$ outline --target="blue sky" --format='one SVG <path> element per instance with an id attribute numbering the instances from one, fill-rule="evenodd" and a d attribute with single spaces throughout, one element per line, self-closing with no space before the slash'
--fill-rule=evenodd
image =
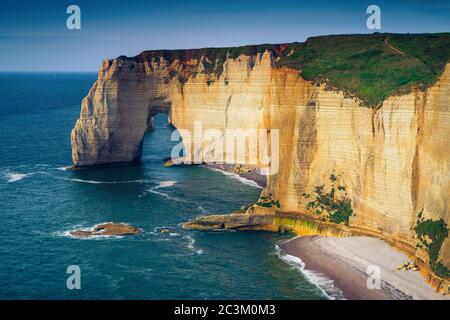
<path id="1" fill-rule="evenodd" d="M 311 36 L 328 34 L 371 33 L 366 27 L 366 9 L 369 4 L 380 5 L 382 17 L 382 32 L 420 33 L 427 32 L 450 32 L 450 1 L 418 1 L 414 0 L 368 1 L 334 1 L 328 0 L 298 1 L 237 1 L 233 0 L 219 1 L 212 0 L 184 1 L 151 1 L 147 0 L 109 1 L 62 0 L 56 1 L 20 1 L 2 0 L 0 4 L 0 71 L 96 71 L 103 59 L 122 55 L 135 56 L 143 50 L 231 46 L 250 44 L 302 41 Z M 81 30 L 70 30 L 66 28 L 67 8 L 71 3 L 81 7 Z"/>

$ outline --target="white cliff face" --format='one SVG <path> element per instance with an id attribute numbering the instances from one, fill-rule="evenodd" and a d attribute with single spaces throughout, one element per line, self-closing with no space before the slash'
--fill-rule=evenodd
<path id="1" fill-rule="evenodd" d="M 72 132 L 73 163 L 77 166 L 133 161 L 140 158 L 142 150 L 142 139 L 154 115 L 159 112 L 167 113 L 176 128 L 193 131 L 195 121 L 201 121 L 203 129 L 279 129 L 280 153 L 279 172 L 268 179 L 268 187 L 262 192 L 271 194 L 282 204 L 279 210 L 294 215 L 310 215 L 303 193 L 311 193 L 315 186 L 325 184 L 331 173 L 337 174 L 346 186 L 355 214 L 350 220 L 351 227 L 363 233 L 381 236 L 406 251 L 414 253 L 416 241 L 413 229 L 419 212 L 423 207 L 426 218 L 443 219 L 449 224 L 450 172 L 450 152 L 448 146 L 450 134 L 450 64 L 445 70 L 436 84 L 425 92 L 415 91 L 406 95 L 388 97 L 380 108 L 372 109 L 361 105 L 359 100 L 347 97 L 341 92 L 332 91 L 302 79 L 296 70 L 274 68 L 271 54 L 266 52 L 255 57 L 241 56 L 236 59 L 227 59 L 220 77 L 205 73 L 203 64 L 195 60 L 184 62 L 196 66 L 198 73 L 187 75 L 187 81 L 182 83 L 172 75 L 184 72 L 180 61 L 139 62 L 121 59 L 103 62 L 98 79 L 83 101 L 80 117 Z M 439 255 L 445 265 L 450 266 L 450 243 L 447 237 Z M 416 252 L 425 260 L 424 252 Z"/>

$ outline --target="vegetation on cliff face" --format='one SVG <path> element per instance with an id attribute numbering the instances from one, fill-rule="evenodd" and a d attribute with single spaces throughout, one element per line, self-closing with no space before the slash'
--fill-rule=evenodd
<path id="1" fill-rule="evenodd" d="M 380 105 L 384 99 L 393 94 L 410 91 L 414 86 L 423 89 L 433 84 L 442 72 L 450 56 L 450 33 L 428 34 L 387 34 L 375 33 L 368 35 L 347 35 L 323 36 L 310 38 L 303 42 L 276 45 L 268 44 L 244 46 L 231 48 L 210 48 L 183 50 L 164 50 L 146 51 L 133 58 L 119 57 L 123 59 L 132 59 L 138 62 L 149 61 L 161 57 L 170 62 L 178 60 L 183 63 L 191 59 L 195 59 L 200 62 L 203 56 L 208 58 L 203 60 L 205 72 L 209 74 L 221 75 L 223 71 L 223 64 L 228 56 L 235 59 L 240 55 L 254 56 L 267 50 L 271 51 L 276 60 L 276 67 L 285 67 L 300 70 L 302 78 L 318 83 L 324 83 L 331 89 L 342 90 L 347 94 L 356 96 L 369 106 L 374 107 Z M 196 67 L 185 64 L 185 68 L 189 69 L 188 74 L 196 74 Z M 181 77 L 185 80 L 186 74 Z"/>
<path id="2" fill-rule="evenodd" d="M 272 194 L 268 195 L 270 196 L 261 196 L 258 200 L 256 204 L 257 205 L 263 207 L 270 208 L 274 207 L 279 208 L 281 207 L 280 202 L 272 197 Z"/>
<path id="3" fill-rule="evenodd" d="M 444 278 L 450 278 L 450 271 L 439 259 L 439 253 L 444 241 L 448 236 L 448 229 L 447 224 L 443 219 L 437 220 L 427 219 L 426 221 L 423 216 L 423 208 L 419 213 L 415 229 L 414 229 L 418 238 L 419 242 L 417 245 L 418 248 L 426 248 L 429 256 L 429 262 L 431 270 L 437 275 Z"/>
<path id="4" fill-rule="evenodd" d="M 335 174 L 331 174 L 329 178 L 331 185 L 329 192 L 325 191 L 325 185 L 316 186 L 314 192 L 314 200 L 307 202 L 307 210 L 312 210 L 315 214 L 320 215 L 326 213 L 329 221 L 337 224 L 344 223 L 348 226 L 349 224 L 349 219 L 353 214 L 353 210 L 351 204 L 351 199 L 347 197 L 345 186 L 340 185 L 336 186 L 338 178 Z M 304 192 L 303 197 L 309 200 L 312 196 Z"/>

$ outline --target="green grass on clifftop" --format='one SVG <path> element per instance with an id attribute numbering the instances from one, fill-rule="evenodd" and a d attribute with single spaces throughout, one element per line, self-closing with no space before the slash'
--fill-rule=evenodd
<path id="1" fill-rule="evenodd" d="M 325 82 L 330 88 L 339 89 L 357 96 L 370 106 L 377 106 L 386 98 L 394 93 L 406 92 L 417 86 L 423 89 L 434 83 L 442 72 L 450 57 L 450 33 L 443 34 L 429 34 L 409 35 L 385 34 L 334 36 L 330 36 L 311 38 L 304 43 L 290 44 L 286 51 L 289 56 L 282 57 L 278 63 L 279 66 L 284 66 L 300 70 L 303 78 L 317 82 Z"/>
<path id="2" fill-rule="evenodd" d="M 341 90 L 350 95 L 354 95 L 362 100 L 369 106 L 374 107 L 380 105 L 384 99 L 393 94 L 409 92 L 413 88 L 425 89 L 434 83 L 442 72 L 450 56 L 450 33 L 428 34 L 385 34 L 375 33 L 362 35 L 346 35 L 324 36 L 309 38 L 306 42 L 275 45 L 269 44 L 245 46 L 230 48 L 209 48 L 185 50 L 168 50 L 146 51 L 133 58 L 138 61 L 147 60 L 162 56 L 169 61 L 179 60 L 183 61 L 193 58 L 208 57 L 211 63 L 205 63 L 206 72 L 220 75 L 223 70 L 223 63 L 227 56 L 235 58 L 242 54 L 251 56 L 269 49 L 277 59 L 276 66 L 300 70 L 303 78 L 318 83 L 325 83 L 328 88 Z"/>

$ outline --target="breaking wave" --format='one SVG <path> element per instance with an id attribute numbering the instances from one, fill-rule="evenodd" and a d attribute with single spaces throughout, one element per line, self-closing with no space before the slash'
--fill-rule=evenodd
<path id="1" fill-rule="evenodd" d="M 334 281 L 328 278 L 321 273 L 311 270 L 305 268 L 305 263 L 298 257 L 287 254 L 276 244 L 276 249 L 278 257 L 283 261 L 290 265 L 301 272 L 306 278 L 310 282 L 318 287 L 326 297 L 332 300 L 344 300 L 345 298 L 341 289 L 340 289 L 334 285 Z"/>
<path id="2" fill-rule="evenodd" d="M 219 172 L 231 178 L 239 181 L 242 183 L 256 188 L 263 189 L 263 188 L 254 181 L 241 176 L 238 174 L 226 171 L 218 168 L 208 167 L 206 168 L 210 168 L 208 169 Z"/>

